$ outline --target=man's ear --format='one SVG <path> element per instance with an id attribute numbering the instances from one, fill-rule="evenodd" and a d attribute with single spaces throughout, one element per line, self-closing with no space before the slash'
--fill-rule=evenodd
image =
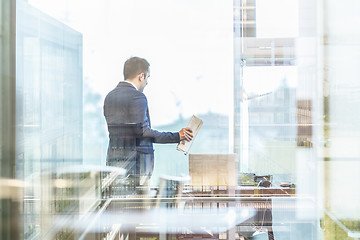
<path id="1" fill-rule="evenodd" d="M 141 73 L 137 75 L 136 79 L 138 79 L 141 83 L 142 77 Z"/>
<path id="2" fill-rule="evenodd" d="M 140 74 L 140 81 L 144 80 L 145 78 L 145 77 L 144 73 L 140 73 L 139 76 Z"/>

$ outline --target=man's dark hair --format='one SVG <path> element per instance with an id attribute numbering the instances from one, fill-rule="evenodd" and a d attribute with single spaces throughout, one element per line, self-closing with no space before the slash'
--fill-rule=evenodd
<path id="1" fill-rule="evenodd" d="M 149 62 L 145 59 L 137 57 L 131 57 L 125 62 L 123 72 L 124 76 L 124 80 L 129 79 L 131 79 L 137 76 L 138 74 L 143 73 L 145 74 L 145 77 L 148 73 L 149 67 L 150 66 Z"/>

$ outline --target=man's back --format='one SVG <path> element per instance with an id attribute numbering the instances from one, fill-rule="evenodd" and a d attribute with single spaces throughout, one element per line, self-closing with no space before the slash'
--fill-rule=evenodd
<path id="1" fill-rule="evenodd" d="M 147 101 L 145 95 L 141 92 L 135 89 L 130 83 L 124 82 L 120 82 L 117 87 L 108 94 L 105 99 L 104 108 L 104 113 L 106 120 L 108 124 L 131 123 L 141 123 L 145 122 L 144 113 L 140 112 L 141 109 L 147 108 Z"/>
<path id="2" fill-rule="evenodd" d="M 107 165 L 112 166 L 120 167 L 127 170 L 127 175 L 133 180 L 135 185 L 139 185 L 139 177 L 144 176 L 151 176 L 153 167 L 153 150 L 152 139 L 146 138 L 143 137 L 143 124 L 148 121 L 145 113 L 147 108 L 147 104 L 145 95 L 137 90 L 130 84 L 126 82 L 120 82 L 117 87 L 106 96 L 104 104 L 104 114 L 108 125 L 109 137 L 109 145 L 107 155 Z"/>

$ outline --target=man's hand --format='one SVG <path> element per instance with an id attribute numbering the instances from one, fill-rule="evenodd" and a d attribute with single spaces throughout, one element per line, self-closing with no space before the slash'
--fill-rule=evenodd
<path id="1" fill-rule="evenodd" d="M 189 141 L 191 141 L 193 138 L 192 130 L 189 128 L 183 128 L 179 131 L 180 141 L 186 140 Z"/>

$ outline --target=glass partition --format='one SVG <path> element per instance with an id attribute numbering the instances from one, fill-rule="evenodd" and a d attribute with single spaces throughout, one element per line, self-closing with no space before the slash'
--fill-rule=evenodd
<path id="1" fill-rule="evenodd" d="M 1 41 L 0 168 L 2 178 L 0 184 L 2 236 L 6 239 L 265 239 L 359 239 L 359 194 L 354 190 L 360 174 L 358 145 L 360 139 L 358 121 L 359 83 L 358 79 L 359 35 L 358 26 L 360 5 L 352 0 L 340 4 L 335 1 L 261 0 L 206 0 L 190 1 L 144 0 L 75 0 L 23 0 L 11 1 L 1 0 Z M 133 130 L 120 131 L 117 144 L 109 143 L 111 136 L 103 113 L 106 95 L 124 81 L 123 68 L 125 61 L 134 56 L 144 57 L 150 64 L 151 73 L 144 91 L 147 107 L 146 116 L 151 116 L 151 127 L 159 131 L 172 132 L 174 136 L 187 125 L 194 114 L 203 123 L 188 153 L 177 150 L 178 140 L 172 144 L 154 143 L 154 153 L 147 152 L 142 136 L 128 134 Z M 154 160 L 151 179 L 135 176 L 125 165 L 108 163 L 108 151 L 119 155 L 114 160 L 131 159 L 140 172 L 149 167 L 145 163 Z M 116 122 L 117 126 L 137 126 L 143 122 Z M 16 219 L 21 226 L 8 223 Z"/>
<path id="2" fill-rule="evenodd" d="M 359 71 L 356 63 L 359 61 L 360 32 L 356 25 L 360 15 L 354 9 L 359 9 L 360 5 L 355 1 L 347 1 L 349 8 L 345 11 L 339 11 L 339 5 L 334 1 L 329 1 L 324 6 L 324 36 L 328 37 L 324 43 L 323 61 L 324 73 L 324 103 L 325 107 L 324 146 L 324 206 L 326 210 L 324 222 L 329 226 L 336 226 L 338 227 L 326 232 L 326 237 L 334 236 L 339 239 L 344 238 L 359 238 L 360 224 L 359 214 L 360 210 L 357 203 L 360 199 L 360 195 L 353 191 L 353 181 L 357 182 L 359 178 L 360 165 L 358 148 L 353 146 L 358 145 L 359 141 L 358 103 L 359 101 Z M 344 28 L 339 26 L 344 24 Z"/>

